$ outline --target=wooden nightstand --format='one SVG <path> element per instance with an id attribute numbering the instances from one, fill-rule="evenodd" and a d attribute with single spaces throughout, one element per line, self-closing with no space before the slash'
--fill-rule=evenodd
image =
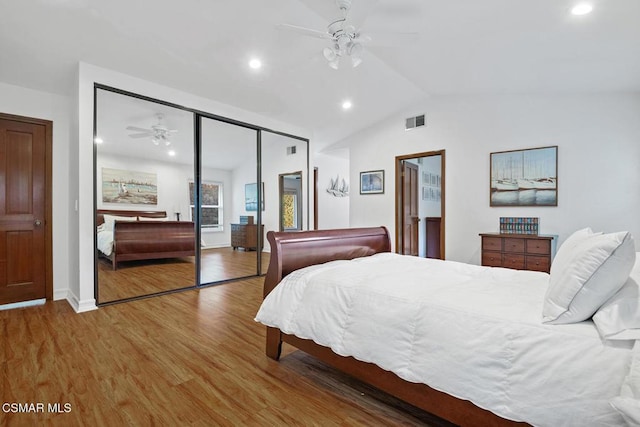
<path id="1" fill-rule="evenodd" d="M 551 235 L 533 235 L 515 234 L 481 233 L 482 245 L 482 266 L 502 267 L 516 269 L 549 272 L 552 260 L 555 254 L 557 236 Z"/>

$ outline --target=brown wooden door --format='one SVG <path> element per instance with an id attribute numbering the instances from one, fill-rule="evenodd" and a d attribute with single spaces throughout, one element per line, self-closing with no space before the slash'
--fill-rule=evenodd
<path id="1" fill-rule="evenodd" d="M 50 122 L 22 120 L 12 120 L 12 116 L 0 115 L 0 305 L 48 297 L 47 278 L 47 264 L 50 260 L 47 253 L 47 221 L 49 216 L 47 203 L 48 183 L 48 153 L 51 127 Z"/>
<path id="2" fill-rule="evenodd" d="M 402 177 L 403 181 L 402 201 L 403 213 L 403 231 L 402 235 L 403 241 L 403 254 L 418 256 L 419 254 L 418 242 L 419 224 L 419 198 L 418 194 L 419 184 L 419 172 L 417 165 L 404 161 Z"/>

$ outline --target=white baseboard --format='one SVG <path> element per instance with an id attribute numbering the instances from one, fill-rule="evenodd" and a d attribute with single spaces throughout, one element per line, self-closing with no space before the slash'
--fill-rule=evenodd
<path id="1" fill-rule="evenodd" d="M 79 301 L 76 295 L 69 290 L 67 294 L 67 300 L 72 307 L 76 313 L 80 313 L 98 309 L 95 303 L 95 299 L 93 298 L 81 301 Z"/>
<path id="2" fill-rule="evenodd" d="M 39 305 L 43 305 L 46 301 L 47 300 L 43 298 L 43 299 L 32 300 L 28 301 L 23 301 L 15 303 L 7 304 L 0 305 L 0 311 L 5 310 L 35 306 Z"/>

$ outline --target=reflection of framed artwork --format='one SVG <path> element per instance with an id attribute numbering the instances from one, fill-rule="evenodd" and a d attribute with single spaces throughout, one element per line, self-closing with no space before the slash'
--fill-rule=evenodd
<path id="1" fill-rule="evenodd" d="M 360 194 L 384 194 L 384 170 L 378 170 L 376 171 L 368 171 L 360 173 Z"/>
<path id="2" fill-rule="evenodd" d="M 257 184 L 255 183 L 245 184 L 245 211 L 257 211 L 257 202 L 258 198 L 257 191 Z M 261 210 L 263 211 L 265 210 L 264 199 L 264 183 L 262 183 L 261 190 Z"/>
<path id="3" fill-rule="evenodd" d="M 102 201 L 106 203 L 145 204 L 157 205 L 157 175 L 153 173 L 140 172 L 106 168 L 102 168 Z"/>
<path id="4" fill-rule="evenodd" d="M 490 153 L 490 206 L 557 206 L 558 202 L 557 172 L 557 146 L 550 146 L 538 148 Z"/>

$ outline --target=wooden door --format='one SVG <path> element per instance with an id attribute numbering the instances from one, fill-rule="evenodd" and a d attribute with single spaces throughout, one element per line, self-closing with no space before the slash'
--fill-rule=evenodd
<path id="1" fill-rule="evenodd" d="M 404 161 L 402 175 L 403 183 L 402 187 L 403 231 L 402 235 L 403 241 L 403 254 L 417 256 L 419 255 L 418 241 L 419 227 L 419 197 L 418 193 L 419 185 L 419 170 L 417 165 Z"/>
<path id="2" fill-rule="evenodd" d="M 52 297 L 50 274 L 51 267 L 50 216 L 50 168 L 51 122 L 6 115 L 0 115 L 0 304 L 5 304 Z"/>

